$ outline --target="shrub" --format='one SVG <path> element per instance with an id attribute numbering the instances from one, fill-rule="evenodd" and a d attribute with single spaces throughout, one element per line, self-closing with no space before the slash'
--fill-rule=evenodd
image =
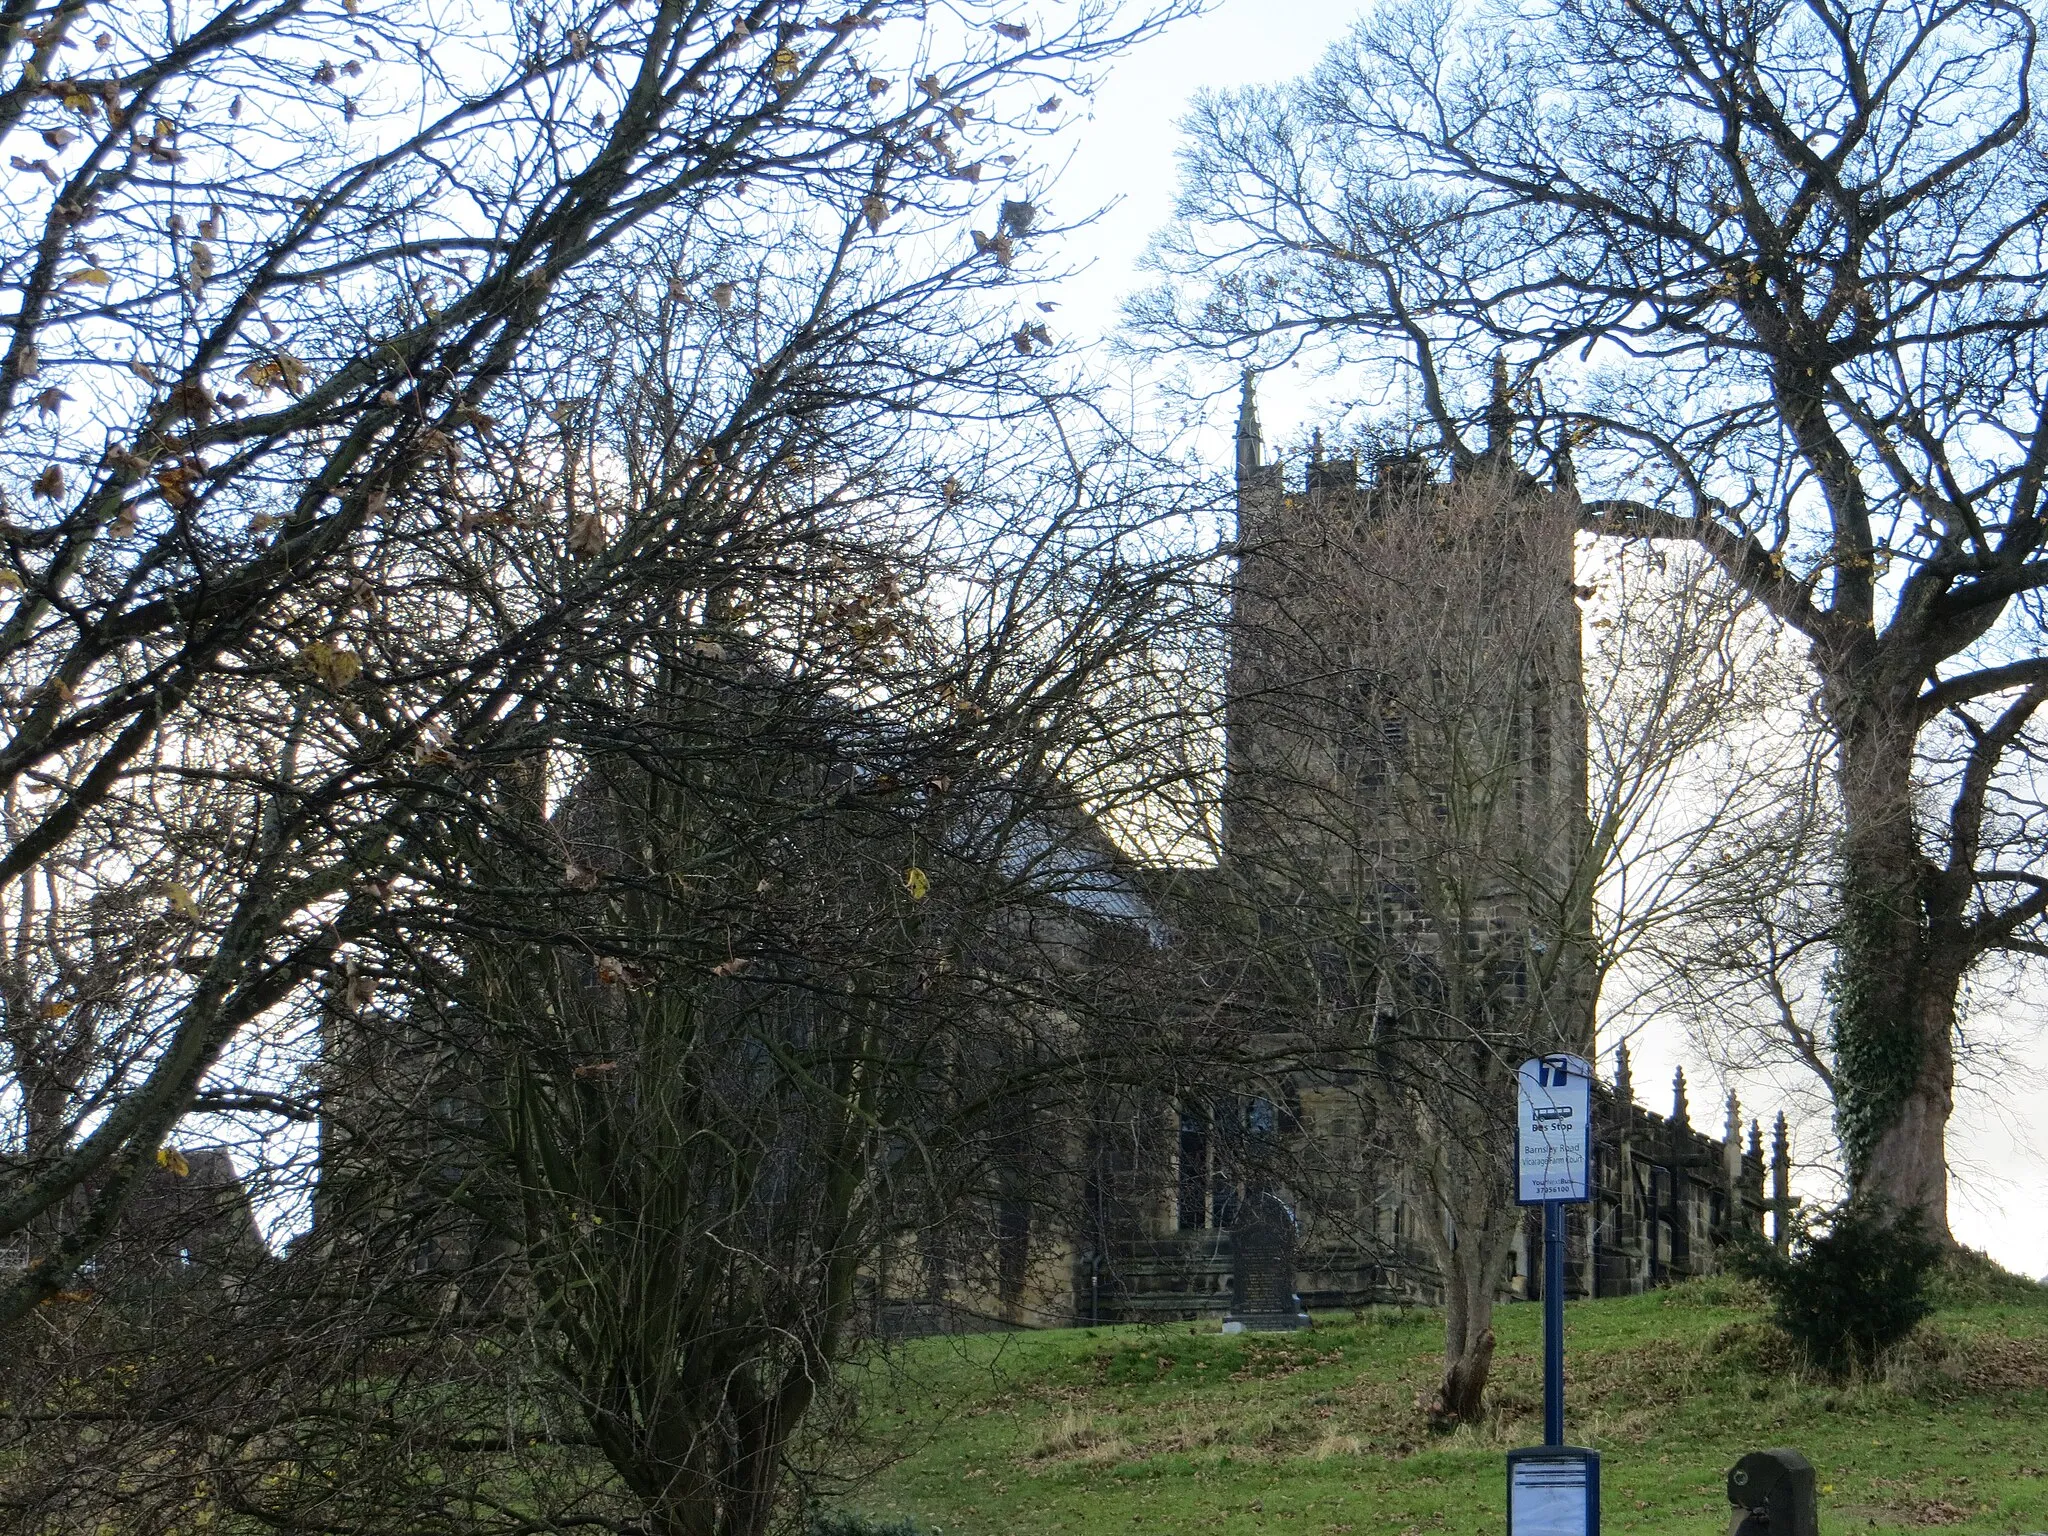
<path id="1" fill-rule="evenodd" d="M 1730 1267 L 1758 1282 L 1770 1301 L 1774 1318 L 1817 1368 L 1839 1377 L 1854 1368 L 1869 1369 L 1883 1351 L 1905 1338 L 1930 1313 L 1929 1282 L 1944 1250 L 1927 1236 L 1917 1210 L 1896 1212 L 1874 1201 L 1853 1201 L 1803 1219 L 1793 1234 L 1788 1255 L 1781 1255 L 1756 1236 L 1730 1250 Z"/>

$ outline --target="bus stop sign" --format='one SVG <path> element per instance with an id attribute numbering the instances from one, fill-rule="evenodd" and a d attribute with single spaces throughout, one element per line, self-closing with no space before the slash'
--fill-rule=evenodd
<path id="1" fill-rule="evenodd" d="M 1591 1199 L 1590 1180 L 1592 1143 L 1591 1066 L 1583 1057 L 1559 1053 L 1524 1061 L 1518 1072 L 1517 1161 L 1518 1201 L 1525 1205 L 1556 1201 L 1583 1202 Z"/>

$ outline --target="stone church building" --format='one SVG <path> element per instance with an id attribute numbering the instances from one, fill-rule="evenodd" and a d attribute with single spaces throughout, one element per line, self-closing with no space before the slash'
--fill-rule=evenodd
<path id="1" fill-rule="evenodd" d="M 1249 374 L 1236 429 L 1237 506 L 1219 859 L 1200 869 L 1117 871 L 1163 977 L 1192 978 L 1173 1005 L 1247 1020 L 1244 1080 L 1192 1079 L 1182 1094 L 1144 1093 L 1103 1108 L 1073 1222 L 1039 1211 L 1029 1255 L 988 1287 L 946 1286 L 956 1327 L 1223 1318 L 1246 1283 L 1245 1235 L 1253 1209 L 1290 1215 L 1294 1290 L 1309 1309 L 1438 1299 L 1441 1246 L 1424 1227 L 1443 1206 L 1419 1172 L 1419 1145 L 1465 1132 L 1471 1165 L 1507 1177 L 1502 1065 L 1538 1050 L 1592 1052 L 1594 991 L 1587 753 L 1571 486 L 1539 484 L 1513 464 L 1516 423 L 1500 390 L 1485 457 L 1440 481 L 1419 455 L 1325 460 L 1319 442 L 1298 479 L 1266 456 Z M 1567 1274 L 1572 1296 L 1621 1295 L 1712 1270 L 1719 1241 L 1790 1210 L 1783 1117 L 1767 1167 L 1760 1128 L 1729 1097 L 1720 1126 L 1695 1128 L 1681 1073 L 1667 1114 L 1636 1104 L 1625 1047 L 1596 1091 L 1595 1199 L 1571 1210 Z M 1500 1290 L 1532 1299 L 1541 1287 L 1540 1211 L 1522 1219 Z M 1402 1061 L 1473 1076 L 1471 1106 L 1432 1083 L 1386 1092 Z M 947 1326 L 914 1303 L 897 1327 Z"/>
<path id="2" fill-rule="evenodd" d="M 1515 466 L 1516 421 L 1500 401 L 1485 456 L 1441 479 L 1419 456 L 1324 459 L 1319 446 L 1298 476 L 1267 458 L 1249 378 L 1236 433 L 1237 522 L 1222 693 L 1223 766 L 1216 857 L 1194 868 L 1141 868 L 1076 804 L 1016 816 L 1003 857 L 1052 878 L 1030 921 L 1058 930 L 1046 950 L 1072 955 L 1165 1040 L 1184 1022 L 1192 1045 L 1182 1061 L 1145 1061 L 1092 1106 L 1085 1128 L 1017 1126 L 1014 1186 L 958 1230 L 914 1231 L 889 1245 L 864 1277 L 874 1327 L 885 1332 L 1223 1318 L 1252 1290 L 1251 1239 L 1259 1248 L 1259 1290 L 1289 1312 L 1440 1299 L 1455 1202 L 1492 1180 L 1488 1254 L 1508 1253 L 1498 1292 L 1536 1295 L 1540 1228 L 1506 1201 L 1514 1065 L 1533 1052 L 1593 1052 L 1592 843 L 1571 487 L 1541 484 Z M 1756 1123 L 1745 1131 L 1731 1097 L 1721 1126 L 1694 1128 L 1681 1077 L 1668 1114 L 1635 1103 L 1625 1050 L 1596 1095 L 1595 1199 L 1571 1211 L 1568 1281 L 1573 1295 L 1625 1294 L 1710 1270 L 1726 1235 L 1790 1213 L 1783 1120 L 1768 1167 Z M 315 1235 L 410 1231 L 392 1218 L 412 1196 L 387 1186 L 382 1135 L 443 1183 L 457 1178 L 478 1091 L 470 1054 L 400 1035 L 334 1058 L 334 1102 L 352 1110 L 325 1128 Z M 416 1267 L 457 1270 L 476 1238 L 455 1214 L 451 1233 L 415 1234 Z M 623 834 L 575 825 L 561 811 L 557 829 L 590 865 Z M 375 1107 L 356 1080 L 388 1087 L 395 1111 Z M 578 795 L 574 814 L 609 814 L 603 794 Z"/>

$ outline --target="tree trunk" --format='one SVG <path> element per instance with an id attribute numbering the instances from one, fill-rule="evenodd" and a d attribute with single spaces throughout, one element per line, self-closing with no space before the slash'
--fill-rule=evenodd
<path id="1" fill-rule="evenodd" d="M 807 1360 L 789 1367 L 777 1390 L 765 1390 L 747 1374 L 735 1373 L 728 1384 L 727 1399 L 735 1428 L 732 1459 L 725 1475 L 725 1495 L 718 1536 L 765 1536 L 774 1515 L 784 1449 L 791 1429 L 802 1418 L 812 1398 L 818 1373 L 825 1369 L 823 1361 Z"/>
<path id="2" fill-rule="evenodd" d="M 1828 981 L 1834 1026 L 1836 1114 L 1853 1194 L 1878 1197 L 1900 1210 L 1918 1209 L 1930 1237 L 1949 1242 L 1945 1133 L 1952 1106 L 1954 1018 L 1962 971 L 1935 930 L 1949 925 L 1937 873 L 1921 852 L 1914 818 L 1913 744 L 1908 701 L 1880 697 L 1859 710 L 1836 713 L 1842 736 L 1839 776 L 1845 820 L 1836 960 Z"/>
<path id="3" fill-rule="evenodd" d="M 1431 1428 L 1441 1433 L 1482 1419 L 1496 1341 L 1490 1324 L 1495 1300 L 1489 1266 L 1462 1260 L 1446 1268 L 1446 1337 L 1443 1374 L 1437 1396 L 1427 1412 Z"/>
<path id="4" fill-rule="evenodd" d="M 1918 1209 L 1929 1235 L 1943 1242 L 1952 1241 L 1948 1223 L 1945 1136 L 1953 1105 L 1953 1023 L 1959 980 L 1945 975 L 1946 968 L 1922 967 L 1917 1004 L 1919 1067 L 1890 1120 L 1870 1142 L 1857 1192 L 1878 1195 L 1899 1210 Z"/>

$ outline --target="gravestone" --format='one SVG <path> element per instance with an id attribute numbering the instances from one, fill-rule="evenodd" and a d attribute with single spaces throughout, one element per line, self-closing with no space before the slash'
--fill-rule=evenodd
<path id="1" fill-rule="evenodd" d="M 1294 1330 L 1312 1325 L 1295 1291 L 1296 1222 L 1292 1212 L 1276 1194 L 1261 1191 L 1244 1199 L 1232 1228 L 1234 1303 L 1224 1325 L 1224 1332 Z"/>
<path id="2" fill-rule="evenodd" d="M 1798 1451 L 1775 1449 L 1743 1455 L 1727 1476 L 1727 1497 L 1734 1507 L 1729 1536 L 1818 1536 L 1816 1473 L 1810 1462 Z"/>

